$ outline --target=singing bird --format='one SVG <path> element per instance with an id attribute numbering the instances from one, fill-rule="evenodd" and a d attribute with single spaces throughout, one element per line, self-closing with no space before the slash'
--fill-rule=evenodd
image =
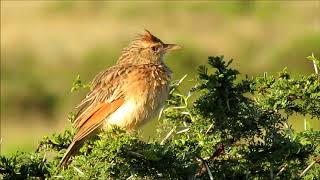
<path id="1" fill-rule="evenodd" d="M 60 166 L 66 166 L 70 157 L 76 153 L 88 137 L 96 134 L 101 130 L 105 130 L 115 125 L 131 131 L 139 127 L 151 119 L 157 114 L 164 104 L 168 96 L 172 71 L 164 64 L 164 55 L 170 51 L 181 47 L 175 44 L 166 44 L 147 30 L 142 34 L 138 35 L 127 47 L 123 49 L 117 63 L 113 66 L 99 73 L 92 82 L 90 91 L 78 106 L 79 110 L 76 116 L 74 124 L 77 131 L 73 139 L 60 163 Z"/>

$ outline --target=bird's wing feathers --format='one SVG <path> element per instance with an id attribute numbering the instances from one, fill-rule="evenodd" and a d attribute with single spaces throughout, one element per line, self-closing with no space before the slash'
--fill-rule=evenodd
<path id="1" fill-rule="evenodd" d="M 80 126 L 78 131 L 74 137 L 73 141 L 79 141 L 81 140 L 95 130 L 103 123 L 105 118 L 107 117 L 116 110 L 122 105 L 124 100 L 122 99 L 118 99 L 110 103 L 103 103 L 98 106 L 99 107 L 98 110 L 94 111 L 88 119 Z"/>
<path id="2" fill-rule="evenodd" d="M 67 165 L 69 158 L 76 153 L 79 148 L 80 148 L 84 138 L 90 134 L 91 133 L 98 129 L 99 126 L 103 123 L 104 119 L 120 107 L 123 102 L 123 99 L 119 99 L 117 100 L 116 100 L 111 103 L 101 103 L 101 104 L 97 110 L 93 112 L 89 112 L 90 116 L 84 120 L 82 124 L 78 129 L 78 131 L 74 137 L 65 154 L 61 161 L 59 166 L 63 166 Z"/>
<path id="3" fill-rule="evenodd" d="M 84 125 L 89 118 L 101 108 L 106 105 L 111 104 L 115 101 L 119 99 L 124 99 L 124 94 L 121 88 L 121 81 L 118 80 L 120 75 L 118 72 L 120 68 L 112 67 L 107 70 L 100 73 L 93 79 L 91 90 L 78 106 L 79 110 L 78 114 L 76 115 L 76 119 L 74 123 L 75 127 L 78 129 Z"/>
<path id="4" fill-rule="evenodd" d="M 63 166 L 67 165 L 69 158 L 77 152 L 83 142 L 84 138 L 90 134 L 91 133 L 98 129 L 99 126 L 103 123 L 104 119 L 119 108 L 123 103 L 124 99 L 123 98 L 115 100 L 111 103 L 102 103 L 93 110 L 95 111 L 90 111 L 88 112 L 89 116 L 84 116 L 85 118 L 81 120 L 81 124 L 78 129 L 78 130 L 61 161 L 59 166 Z"/>
<path id="5" fill-rule="evenodd" d="M 120 76 L 123 78 L 123 72 L 127 72 L 124 67 L 121 68 L 113 67 L 97 75 L 93 81 L 91 90 L 77 108 L 81 108 L 80 109 L 77 115 L 74 124 L 78 131 L 77 132 L 73 139 L 59 165 L 65 165 L 70 157 L 76 152 L 85 137 L 99 128 L 107 117 L 119 108 L 124 102 L 125 95 L 122 89 L 121 81 L 119 80 Z"/>

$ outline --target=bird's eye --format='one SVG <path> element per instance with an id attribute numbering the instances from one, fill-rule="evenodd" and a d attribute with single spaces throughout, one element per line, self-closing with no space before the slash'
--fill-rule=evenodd
<path id="1" fill-rule="evenodd" d="M 158 50 L 158 46 L 153 46 L 152 49 L 153 51 L 157 51 Z"/>

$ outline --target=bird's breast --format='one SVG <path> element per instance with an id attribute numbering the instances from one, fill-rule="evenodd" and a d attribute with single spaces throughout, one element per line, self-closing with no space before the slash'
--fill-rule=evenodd
<path id="1" fill-rule="evenodd" d="M 106 119 L 105 128 L 107 128 L 111 125 L 115 125 L 131 130 L 136 128 L 142 125 L 155 116 L 163 106 L 168 96 L 169 90 L 169 81 L 170 77 L 161 74 L 160 72 L 151 71 L 141 76 L 141 74 L 131 74 L 136 76 L 133 76 L 130 81 L 124 81 L 125 95 L 125 102 L 111 115 Z"/>

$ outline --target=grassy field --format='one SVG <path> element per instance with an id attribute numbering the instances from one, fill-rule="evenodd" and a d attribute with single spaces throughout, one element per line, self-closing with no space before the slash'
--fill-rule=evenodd
<path id="1" fill-rule="evenodd" d="M 145 28 L 157 35 L 165 42 L 181 44 L 184 49 L 167 56 L 166 61 L 174 72 L 174 79 L 178 79 L 187 73 L 189 81 L 184 84 L 186 90 L 193 84 L 191 80 L 196 78 L 196 70 L 199 65 L 206 63 L 208 55 L 224 55 L 228 58 L 235 59 L 233 66 L 241 71 L 245 75 L 254 76 L 261 75 L 267 71 L 270 75 L 287 67 L 289 72 L 297 76 L 313 72 L 312 64 L 305 58 L 313 52 L 316 56 L 320 57 L 320 3 L 316 1 L 264 1 L 226 2 L 220 1 L 204 2 L 136 2 L 126 1 L 120 2 L 98 1 L 89 2 L 83 1 L 1 1 L 1 154 L 9 154 L 16 150 L 32 151 L 41 137 L 61 130 L 68 125 L 67 116 L 68 112 L 73 111 L 75 106 L 86 92 L 70 94 L 70 87 L 75 77 L 79 74 L 85 82 L 90 81 L 98 72 L 115 63 L 120 52 L 133 38 Z M 290 122 L 296 130 L 304 130 L 304 117 L 292 117 Z M 307 116 L 309 128 L 320 129 L 319 120 L 311 120 Z M 153 129 L 157 123 L 153 122 L 147 125 L 149 129 Z M 151 135 L 152 131 L 145 134 Z"/>

